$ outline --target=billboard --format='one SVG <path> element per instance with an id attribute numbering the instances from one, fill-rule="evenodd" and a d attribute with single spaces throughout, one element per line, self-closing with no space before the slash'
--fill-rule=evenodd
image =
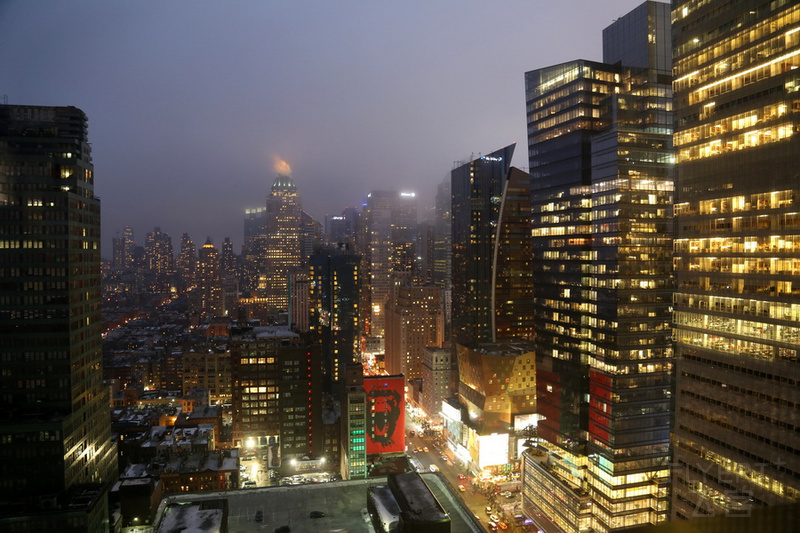
<path id="1" fill-rule="evenodd" d="M 370 376 L 364 378 L 364 387 L 366 394 L 367 422 L 366 451 L 367 455 L 384 453 L 405 452 L 405 411 L 404 392 L 405 380 L 403 375 L 395 376 Z"/>

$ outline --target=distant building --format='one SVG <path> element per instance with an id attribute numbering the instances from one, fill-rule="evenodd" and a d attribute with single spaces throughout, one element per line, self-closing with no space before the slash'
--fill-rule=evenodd
<path id="1" fill-rule="evenodd" d="M 171 237 L 167 233 L 163 233 L 159 227 L 155 227 L 152 232 L 147 233 L 144 248 L 144 253 L 145 267 L 155 276 L 155 280 L 151 290 L 158 292 L 169 292 L 174 281 L 173 277 L 176 272 L 174 253 Z"/>
<path id="2" fill-rule="evenodd" d="M 244 238 L 241 255 L 241 269 L 239 273 L 240 284 L 242 291 L 253 291 L 257 287 L 259 271 L 261 265 L 265 244 L 266 207 L 244 209 Z"/>
<path id="3" fill-rule="evenodd" d="M 222 316 L 222 282 L 219 252 L 208 237 L 205 244 L 199 249 L 198 256 L 196 277 L 197 283 L 196 294 L 192 299 L 195 307 L 192 314 L 198 315 L 201 321 L 207 320 L 217 316 Z"/>
<path id="4" fill-rule="evenodd" d="M 444 316 L 441 298 L 441 288 L 435 285 L 416 284 L 412 282 L 403 284 L 396 288 L 387 306 L 386 316 L 385 359 L 386 370 L 391 374 L 402 374 L 409 380 L 421 378 L 423 373 L 422 361 L 424 349 L 429 346 L 441 346 L 444 341 Z"/>
<path id="5" fill-rule="evenodd" d="M 176 263 L 177 269 L 186 290 L 193 288 L 196 282 L 197 256 L 197 250 L 193 240 L 189 237 L 188 233 L 184 232 L 181 238 L 180 252 Z"/>
<path id="6" fill-rule="evenodd" d="M 195 388 L 203 388 L 209 390 L 211 401 L 215 403 L 228 403 L 232 397 L 232 381 L 231 356 L 230 351 L 204 350 L 182 352 L 181 360 L 182 370 L 181 368 L 183 389 L 184 394 Z"/>
<path id="7" fill-rule="evenodd" d="M 277 175 L 266 201 L 266 213 L 264 239 L 263 260 L 260 268 L 258 286 L 259 292 L 267 301 L 270 308 L 276 311 L 286 311 L 288 307 L 288 278 L 291 271 L 302 266 L 302 215 L 301 200 L 294 182 L 290 175 Z"/>
<path id="8" fill-rule="evenodd" d="M 368 196 L 364 212 L 364 228 L 365 232 L 364 255 L 366 269 L 368 293 L 368 334 L 373 337 L 383 338 L 385 323 L 385 305 L 390 293 L 392 271 L 411 271 L 414 254 L 413 250 L 417 221 L 417 201 L 414 193 L 401 193 L 389 190 L 371 192 Z"/>
<path id="9" fill-rule="evenodd" d="M 311 288 L 309 271 L 306 269 L 297 269 L 289 273 L 289 282 L 288 286 L 289 298 L 289 305 L 288 314 L 290 327 L 299 332 L 308 332 L 310 327 L 310 294 Z"/>

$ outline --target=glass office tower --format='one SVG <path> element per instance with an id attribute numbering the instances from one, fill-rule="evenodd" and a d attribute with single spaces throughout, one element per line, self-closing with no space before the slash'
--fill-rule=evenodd
<path id="1" fill-rule="evenodd" d="M 529 177 L 527 173 L 510 166 L 515 145 L 511 145 L 460 165 L 451 171 L 452 293 L 452 334 L 455 342 L 464 345 L 495 341 L 502 337 L 530 338 L 533 332 L 532 319 L 532 272 L 530 268 L 530 240 Z"/>
<path id="2" fill-rule="evenodd" d="M 671 292 L 672 125 L 670 76 L 669 5 L 647 1 L 605 29 L 603 63 L 578 60 L 526 73 L 526 87 L 533 216 L 534 289 L 536 312 L 536 378 L 539 415 L 538 445 L 525 454 L 524 505 L 544 531 L 613 531 L 637 525 L 663 523 L 668 517 L 668 474 L 672 349 L 670 340 Z"/>
<path id="3" fill-rule="evenodd" d="M 799 501 L 800 497 L 800 450 L 798 444 L 800 363 L 800 166 L 800 4 L 795 1 L 691 1 L 673 1 L 674 81 L 677 121 L 675 144 L 677 159 L 675 269 L 677 286 L 675 302 L 676 380 L 672 517 L 676 518 L 749 514 L 753 507 Z"/>

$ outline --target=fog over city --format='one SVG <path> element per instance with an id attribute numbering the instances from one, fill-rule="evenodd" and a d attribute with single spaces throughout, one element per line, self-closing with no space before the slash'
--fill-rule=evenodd
<path id="1" fill-rule="evenodd" d="M 129 224 L 140 242 L 157 225 L 177 239 L 186 230 L 197 243 L 210 236 L 216 245 L 229 236 L 238 254 L 241 245 L 243 209 L 262 206 L 275 176 L 276 157 L 290 165 L 306 211 L 319 220 L 362 202 L 371 189 L 416 190 L 422 207 L 432 205 L 436 185 L 448 177 L 453 163 L 518 142 L 514 165 L 526 168 L 524 71 L 577 58 L 600 59 L 601 29 L 639 4 L 639 0 L 518 0 L 499 3 L 473 1 L 401 2 L 165 2 L 11 1 L 0 3 L 0 93 L 10 104 L 71 105 L 81 108 L 89 118 L 97 192 L 102 200 L 103 256 L 110 257 L 110 240 Z"/>

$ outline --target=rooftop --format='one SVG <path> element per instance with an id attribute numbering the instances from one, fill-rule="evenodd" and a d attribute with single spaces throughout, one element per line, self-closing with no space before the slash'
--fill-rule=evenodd
<path id="1" fill-rule="evenodd" d="M 227 530 L 241 533 L 271 531 L 280 526 L 289 525 L 293 531 L 304 532 L 346 529 L 353 533 L 371 533 L 373 529 L 366 510 L 367 488 L 389 485 L 386 477 L 377 479 L 344 481 L 294 486 L 285 486 L 203 493 L 173 495 L 162 501 L 157 514 L 156 523 L 164 521 L 164 510 L 168 505 L 177 503 L 196 504 L 223 499 L 227 500 Z M 484 533 L 483 529 L 469 510 L 463 506 L 459 497 L 452 491 L 438 474 L 424 473 L 422 477 L 451 519 L 451 533 Z M 158 532 L 175 531 L 185 525 L 184 533 L 195 531 L 215 531 L 190 529 L 194 518 L 186 514 L 186 524 L 171 523 L 169 531 L 158 527 Z M 313 519 L 308 515 L 312 511 L 321 511 L 325 513 L 325 517 Z M 263 511 L 263 522 L 255 522 L 256 511 Z"/>

